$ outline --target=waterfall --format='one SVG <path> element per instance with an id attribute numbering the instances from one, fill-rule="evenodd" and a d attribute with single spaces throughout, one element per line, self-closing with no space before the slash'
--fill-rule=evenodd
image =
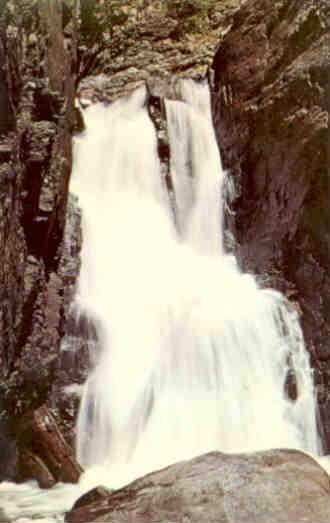
<path id="1" fill-rule="evenodd" d="M 138 89 L 130 98 L 122 99 L 108 106 L 98 104 L 85 109 L 87 131 L 75 140 L 75 165 L 71 189 L 78 197 L 83 217 L 83 243 L 82 262 L 76 306 L 95 321 L 98 327 L 99 353 L 84 388 L 77 427 L 77 455 L 85 467 L 102 467 L 103 480 L 114 486 L 122 485 L 141 475 L 174 462 L 216 449 L 226 452 L 246 452 L 273 447 L 293 447 L 317 454 L 318 449 L 312 377 L 296 310 L 281 294 L 272 290 L 260 290 L 252 276 L 240 272 L 234 258 L 223 251 L 221 187 L 224 177 L 212 126 L 208 85 L 186 80 L 181 82 L 181 101 L 166 101 L 176 221 L 173 221 L 169 195 L 161 176 L 155 131 L 147 110 L 145 88 Z M 284 388 L 289 370 L 295 374 L 297 399 L 290 399 Z"/>

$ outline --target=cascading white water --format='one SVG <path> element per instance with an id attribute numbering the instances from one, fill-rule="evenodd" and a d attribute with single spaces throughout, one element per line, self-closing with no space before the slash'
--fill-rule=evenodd
<path id="1" fill-rule="evenodd" d="M 211 120 L 208 87 L 191 81 L 182 81 L 182 102 L 166 102 L 171 154 L 171 174 L 174 187 L 177 230 L 173 224 L 166 189 L 161 179 L 154 129 L 144 105 L 146 92 L 141 88 L 129 99 L 120 100 L 108 107 L 96 104 L 85 111 L 87 132 L 77 140 L 75 152 L 75 170 L 72 189 L 78 196 L 83 212 L 84 247 L 77 305 L 98 320 L 101 349 L 99 359 L 85 386 L 78 422 L 78 457 L 86 467 L 103 466 L 109 484 L 117 486 L 145 473 L 173 462 L 215 449 L 227 452 L 241 452 L 273 447 L 296 447 L 316 454 L 317 444 L 312 378 L 296 312 L 279 293 L 269 290 L 260 290 L 251 276 L 240 273 L 233 258 L 222 253 L 221 188 L 223 175 Z M 290 360 L 297 376 L 298 400 L 291 401 L 283 388 Z"/>
<path id="2" fill-rule="evenodd" d="M 171 154 L 171 176 L 174 188 L 176 207 L 176 220 L 181 238 L 184 242 L 202 254 L 218 256 L 222 254 L 222 226 L 221 191 L 223 179 L 223 175 L 220 164 L 218 148 L 213 133 L 212 121 L 208 96 L 208 90 L 205 86 L 186 81 L 182 85 L 182 92 L 189 102 L 167 101 L 166 108 Z"/>
<path id="3" fill-rule="evenodd" d="M 98 327 L 101 355 L 95 354 L 96 364 L 85 386 L 78 424 L 78 455 L 89 469 L 78 485 L 58 485 L 47 491 L 41 490 L 32 482 L 20 485 L 4 482 L 0 484 L 0 504 L 13 522 L 63 523 L 63 514 L 81 494 L 98 484 L 117 486 L 161 466 L 214 449 L 230 452 L 240 452 L 272 447 L 296 447 L 316 455 L 318 445 L 315 424 L 312 378 L 296 311 L 278 292 L 258 289 L 253 277 L 240 273 L 233 258 L 224 254 L 222 247 L 221 194 L 223 175 L 212 126 L 207 86 L 184 80 L 181 85 L 183 102 L 168 101 L 166 105 L 171 151 L 171 174 L 174 188 L 177 232 L 171 220 L 172 212 L 160 173 L 154 129 L 144 105 L 145 91 L 140 89 L 129 99 L 121 100 L 108 107 L 96 104 L 85 111 L 87 131 L 76 140 L 74 173 L 71 188 L 78 196 L 83 212 L 84 237 L 79 292 L 75 305 L 85 310 Z M 289 367 L 295 369 L 298 399 L 292 402 L 285 394 L 284 383 Z M 330 471 L 329 460 L 320 463 Z"/>

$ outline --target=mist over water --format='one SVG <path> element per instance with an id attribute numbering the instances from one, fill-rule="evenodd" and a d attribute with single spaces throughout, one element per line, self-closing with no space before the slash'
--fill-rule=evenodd
<path id="1" fill-rule="evenodd" d="M 77 428 L 78 457 L 86 467 L 101 466 L 109 484 L 116 487 L 146 473 L 174 462 L 216 449 L 226 452 L 243 452 L 275 447 L 293 447 L 316 453 L 318 444 L 315 420 L 312 378 L 297 315 L 293 307 L 276 291 L 258 289 L 252 276 L 241 274 L 233 257 L 224 254 L 222 243 L 222 211 L 221 190 L 224 177 L 211 121 L 208 86 L 187 80 L 181 83 L 182 101 L 167 101 L 166 106 L 171 156 L 171 172 L 174 194 L 168 195 L 160 171 L 155 131 L 145 106 L 145 89 L 137 90 L 130 99 L 122 99 L 109 106 L 95 105 L 84 111 L 88 130 L 76 141 L 74 174 L 72 189 L 78 196 L 83 212 L 83 253 L 77 305 L 94 318 L 99 326 L 100 352 L 99 358 L 85 385 Z M 297 381 L 298 398 L 295 402 L 287 397 L 284 385 L 289 368 L 294 367 Z M 174 205 L 176 220 L 172 219 L 170 198 Z"/>

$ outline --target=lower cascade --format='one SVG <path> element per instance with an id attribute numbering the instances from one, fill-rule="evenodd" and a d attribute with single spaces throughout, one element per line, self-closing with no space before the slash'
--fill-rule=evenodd
<path id="1" fill-rule="evenodd" d="M 224 253 L 222 243 L 221 196 L 224 177 L 212 126 L 208 85 L 182 79 L 180 101 L 165 101 L 171 156 L 170 168 L 173 190 L 169 195 L 161 175 L 155 130 L 146 107 L 146 90 L 142 88 L 107 107 L 99 103 L 85 110 L 87 131 L 76 140 L 75 161 L 72 190 L 78 196 L 83 213 L 83 242 L 82 265 L 76 307 L 92 318 L 98 327 L 99 348 L 94 367 L 84 387 L 77 429 L 78 458 L 86 468 L 104 469 L 102 479 L 112 486 L 119 486 L 157 468 L 216 449 L 226 452 L 246 452 L 268 448 L 293 447 L 317 454 L 318 448 L 312 378 L 296 310 L 279 292 L 259 289 L 252 276 L 240 272 L 233 256 Z M 295 375 L 296 397 L 290 399 L 285 386 L 289 371 Z"/>
<path id="2" fill-rule="evenodd" d="M 74 306 L 78 314 L 87 315 L 97 328 L 97 344 L 93 343 L 90 356 L 93 365 L 83 389 L 77 426 L 77 455 L 86 470 L 78 485 L 57 485 L 48 491 L 40 491 L 34 482 L 19 485 L 3 482 L 0 486 L 0 497 L 6 514 L 16 523 L 41 522 L 63 522 L 64 513 L 82 493 L 99 484 L 117 488 L 140 476 L 178 461 L 214 450 L 237 453 L 273 448 L 296 448 L 317 456 L 321 451 L 316 425 L 313 379 L 296 309 L 279 292 L 259 288 L 253 276 L 241 273 L 234 258 L 223 248 L 222 189 L 225 178 L 213 130 L 208 85 L 190 80 L 180 80 L 180 101 L 167 100 L 165 104 L 171 156 L 170 166 L 171 188 L 166 184 L 160 168 L 155 129 L 148 112 L 146 88 L 140 88 L 131 95 L 108 106 L 101 104 L 92 105 L 83 112 L 87 131 L 76 138 L 71 191 L 77 195 L 82 210 L 83 244 L 79 286 Z"/>

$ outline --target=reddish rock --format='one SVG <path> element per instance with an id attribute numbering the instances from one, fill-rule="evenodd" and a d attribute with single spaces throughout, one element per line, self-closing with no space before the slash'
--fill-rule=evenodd
<path id="1" fill-rule="evenodd" d="M 34 412 L 32 416 L 27 416 L 22 420 L 19 440 L 20 446 L 23 450 L 23 463 L 27 451 L 28 460 L 34 464 L 30 468 L 37 476 L 31 476 L 38 480 L 40 486 L 45 486 L 49 478 L 45 480 L 45 470 L 47 469 L 56 481 L 76 483 L 79 479 L 82 469 L 75 459 L 71 448 L 65 441 L 58 428 L 54 418 L 49 410 L 44 405 Z M 40 464 L 40 459 L 43 464 Z"/>
<path id="2" fill-rule="evenodd" d="M 328 155 L 329 49 L 329 36 L 330 6 L 328 0 L 278 0 L 248 0 L 234 18 L 233 26 L 220 46 L 213 63 L 214 76 L 213 107 L 215 126 L 225 168 L 230 171 L 235 189 L 226 218 L 227 227 L 237 240 L 236 253 L 244 270 L 252 272 L 262 277 L 266 284 L 277 288 L 299 302 L 302 313 L 302 324 L 317 382 L 329 391 L 320 404 L 324 447 L 330 452 L 330 353 L 329 349 L 330 329 L 330 220 Z"/>
<path id="3" fill-rule="evenodd" d="M 33 479 L 37 480 L 39 486 L 46 489 L 51 487 L 55 485 L 56 481 L 55 479 L 42 460 L 35 454 L 31 451 L 25 448 L 26 449 L 21 449 L 20 455 L 21 467 L 20 471 L 22 478 L 29 479 L 33 478 Z"/>

